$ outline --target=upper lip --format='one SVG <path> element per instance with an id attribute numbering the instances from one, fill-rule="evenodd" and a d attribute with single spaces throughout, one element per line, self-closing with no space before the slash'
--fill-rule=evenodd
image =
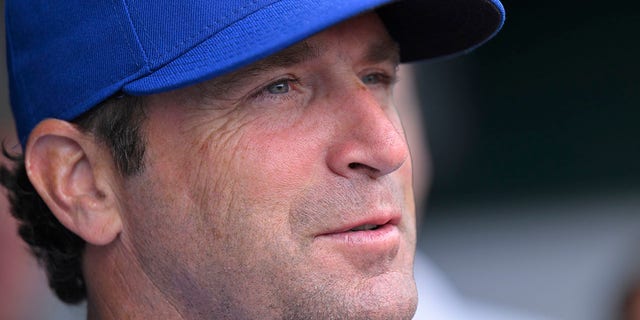
<path id="1" fill-rule="evenodd" d="M 325 235 L 347 232 L 355 228 L 370 225 L 380 226 L 388 224 L 394 225 L 398 225 L 401 219 L 401 215 L 399 211 L 392 212 L 380 212 L 355 219 L 350 220 L 335 227 L 328 228 L 327 231 L 319 233 L 320 236 Z"/>

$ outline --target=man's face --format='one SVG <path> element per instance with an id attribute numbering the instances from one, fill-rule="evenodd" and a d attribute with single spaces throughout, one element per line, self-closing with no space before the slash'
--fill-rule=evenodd
<path id="1" fill-rule="evenodd" d="M 329 29 L 273 56 L 232 74 L 189 88 L 149 97 L 147 101 L 148 119 L 145 128 L 147 138 L 146 171 L 124 183 L 124 228 L 120 239 L 156 287 L 166 294 L 172 304 L 186 306 L 181 312 L 198 316 L 217 314 L 231 318 L 368 319 L 411 318 L 417 300 L 412 270 L 415 241 L 415 223 L 409 152 L 391 95 L 397 63 L 397 50 L 377 16 L 368 14 Z"/>

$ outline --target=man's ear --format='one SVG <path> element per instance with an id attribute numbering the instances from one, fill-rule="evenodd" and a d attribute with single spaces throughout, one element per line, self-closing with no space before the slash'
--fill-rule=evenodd
<path id="1" fill-rule="evenodd" d="M 93 137 L 79 131 L 74 125 L 62 120 L 48 119 L 37 125 L 30 135 L 25 152 L 25 163 L 29 179 L 41 197 L 59 221 L 68 229 L 89 243 L 96 245 L 106 245 L 113 241 L 123 228 L 116 194 L 119 184 L 111 155 L 106 149 L 97 144 Z"/>

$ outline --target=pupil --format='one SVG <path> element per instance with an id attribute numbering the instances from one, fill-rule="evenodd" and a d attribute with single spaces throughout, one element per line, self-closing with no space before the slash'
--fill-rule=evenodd
<path id="1" fill-rule="evenodd" d="M 376 79 L 374 75 L 368 75 L 364 77 L 363 82 L 367 84 L 372 84 L 376 82 Z"/>
<path id="2" fill-rule="evenodd" d="M 281 82 L 273 85 L 269 88 L 269 92 L 273 94 L 280 94 L 288 92 L 289 88 L 288 83 L 286 82 Z"/>

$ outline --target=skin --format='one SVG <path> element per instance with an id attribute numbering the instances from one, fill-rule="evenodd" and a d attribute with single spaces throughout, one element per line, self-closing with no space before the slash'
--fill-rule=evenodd
<path id="1" fill-rule="evenodd" d="M 47 193 L 51 180 L 34 184 L 62 223 L 88 241 L 83 263 L 89 298 L 89 319 L 210 319 L 411 319 L 418 300 L 412 270 L 415 243 L 415 214 L 409 150 L 391 94 L 398 62 L 398 52 L 377 15 L 366 14 L 339 24 L 269 58 L 231 74 L 192 87 L 147 97 L 144 104 L 148 114 L 144 127 L 147 144 L 144 172 L 125 179 L 119 177 L 106 151 L 87 138 L 52 120 L 35 129 L 27 150 L 35 160 L 27 162 L 31 177 L 39 177 L 38 166 L 72 162 L 73 167 L 58 179 L 74 186 Z M 69 153 L 59 157 L 48 148 L 56 143 Z M 349 229 L 376 224 L 376 230 L 353 231 Z M 45 155 L 39 163 L 37 153 Z"/>

